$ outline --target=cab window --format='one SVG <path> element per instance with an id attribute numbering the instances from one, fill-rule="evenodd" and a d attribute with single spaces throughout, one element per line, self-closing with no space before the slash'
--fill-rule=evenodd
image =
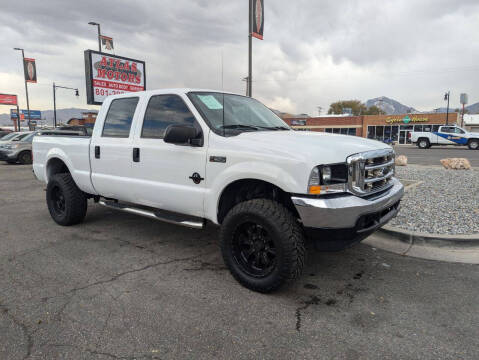
<path id="1" fill-rule="evenodd" d="M 167 126 L 174 124 L 183 124 L 195 126 L 199 133 L 201 129 L 194 116 L 181 98 L 177 95 L 155 95 L 150 98 L 145 114 L 142 129 L 141 136 L 142 138 L 163 139 Z"/>
<path id="2" fill-rule="evenodd" d="M 105 120 L 103 128 L 102 137 L 128 138 L 130 133 L 131 126 L 139 98 L 137 97 L 132 97 L 130 98 L 120 98 L 112 101 Z"/>

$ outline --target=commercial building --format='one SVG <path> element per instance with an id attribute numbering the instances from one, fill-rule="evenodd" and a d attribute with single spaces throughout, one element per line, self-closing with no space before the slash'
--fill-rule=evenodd
<path id="1" fill-rule="evenodd" d="M 96 120 L 97 114 L 97 112 L 83 112 L 82 114 L 82 118 L 72 118 L 66 122 L 69 125 L 76 125 L 93 126 Z"/>
<path id="2" fill-rule="evenodd" d="M 399 144 L 405 144 L 410 143 L 408 133 L 412 131 L 437 131 L 440 126 L 446 124 L 446 117 L 449 124 L 459 124 L 460 118 L 458 113 L 424 113 L 419 114 L 385 115 L 363 115 L 359 116 L 339 115 L 331 115 L 315 117 L 298 117 L 290 118 L 286 117 L 282 119 L 296 130 L 305 131 L 315 131 L 360 136 L 387 142 L 395 142 Z"/>

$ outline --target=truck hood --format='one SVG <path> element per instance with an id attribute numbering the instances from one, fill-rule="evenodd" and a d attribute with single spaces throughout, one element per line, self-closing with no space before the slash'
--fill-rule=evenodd
<path id="1" fill-rule="evenodd" d="M 367 151 L 390 148 L 391 147 L 381 142 L 354 136 L 304 131 L 259 131 L 257 132 L 245 132 L 236 137 L 240 147 L 247 146 L 250 151 L 258 151 L 265 155 L 279 156 L 283 156 L 287 158 L 294 158 L 300 161 L 317 165 L 328 163 L 337 163 L 344 162 L 349 155 Z"/>

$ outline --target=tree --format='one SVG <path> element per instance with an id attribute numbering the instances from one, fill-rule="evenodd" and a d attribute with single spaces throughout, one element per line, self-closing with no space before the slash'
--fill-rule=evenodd
<path id="1" fill-rule="evenodd" d="M 386 114 L 386 112 L 378 107 L 374 105 L 370 107 L 362 114 L 367 115 L 382 115 Z"/>
<path id="2" fill-rule="evenodd" d="M 358 100 L 348 100 L 344 101 L 338 101 L 331 104 L 327 114 L 343 114 L 345 109 L 351 109 L 351 113 L 356 116 L 361 115 L 377 115 L 386 114 L 383 110 L 374 105 L 368 108 L 362 103 Z"/>

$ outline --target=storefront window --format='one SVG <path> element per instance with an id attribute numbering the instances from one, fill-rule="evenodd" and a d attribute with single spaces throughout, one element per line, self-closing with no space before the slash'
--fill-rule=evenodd
<path id="1" fill-rule="evenodd" d="M 376 126 L 376 135 L 375 139 L 381 141 L 383 140 L 384 130 L 384 126 Z"/>
<path id="2" fill-rule="evenodd" d="M 437 132 L 439 129 L 440 125 L 433 125 L 432 127 L 432 131 L 435 132 Z"/>
<path id="3" fill-rule="evenodd" d="M 414 126 L 412 125 L 401 125 L 400 128 L 402 130 L 413 130 Z"/>
<path id="4" fill-rule="evenodd" d="M 423 128 L 423 132 L 431 132 L 432 127 L 430 126 L 432 125 L 424 125 Z"/>
<path id="5" fill-rule="evenodd" d="M 348 128 L 341 128 L 340 131 L 341 134 L 346 135 L 348 134 Z"/>
<path id="6" fill-rule="evenodd" d="M 332 129 L 330 128 L 326 128 L 325 131 L 327 133 L 332 133 Z"/>
<path id="7" fill-rule="evenodd" d="M 375 137 L 375 126 L 368 126 L 368 136 L 366 136 L 370 139 L 374 139 Z"/>
<path id="8" fill-rule="evenodd" d="M 384 137 L 385 141 L 387 138 L 387 140 L 391 139 L 391 126 L 385 126 L 384 129 Z"/>
<path id="9" fill-rule="evenodd" d="M 396 141 L 398 141 L 398 126 L 396 125 L 394 126 L 392 126 L 391 133 L 391 140 Z"/>
<path id="10" fill-rule="evenodd" d="M 418 132 L 422 132 L 423 130 L 423 125 L 414 125 L 414 131 Z"/>
<path id="11" fill-rule="evenodd" d="M 333 133 L 338 134 L 340 133 L 340 129 L 338 128 L 334 128 L 333 131 Z"/>
<path id="12" fill-rule="evenodd" d="M 355 136 L 356 134 L 356 128 L 349 128 L 348 131 L 348 135 Z"/>

